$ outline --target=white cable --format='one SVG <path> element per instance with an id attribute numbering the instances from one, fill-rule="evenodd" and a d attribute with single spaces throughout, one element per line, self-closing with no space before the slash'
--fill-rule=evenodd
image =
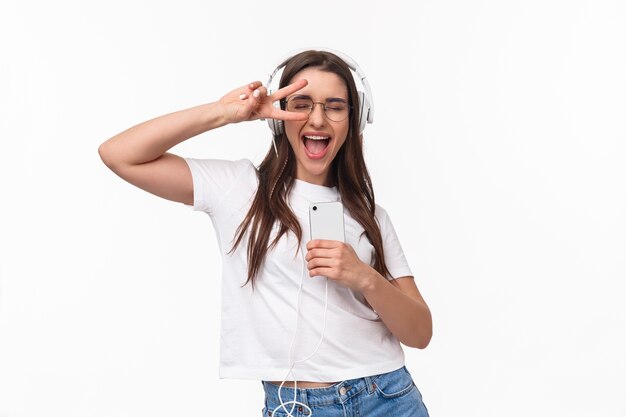
<path id="1" fill-rule="evenodd" d="M 325 293 L 325 304 L 323 326 L 322 334 L 317 346 L 311 354 L 305 358 L 300 360 L 294 361 L 291 360 L 293 347 L 298 328 L 300 303 L 300 297 L 306 265 L 306 260 L 302 246 L 300 246 L 300 250 L 302 257 L 303 263 L 297 301 L 296 326 L 291 342 L 288 359 L 290 366 L 289 370 L 285 378 L 282 382 L 278 390 L 278 396 L 281 404 L 272 411 L 273 415 L 277 410 L 282 408 L 287 413 L 287 417 L 295 417 L 292 413 L 296 405 L 297 404 L 306 408 L 310 413 L 307 417 L 312 417 L 313 415 L 312 410 L 306 404 L 296 401 L 297 395 L 297 379 L 293 370 L 295 364 L 310 359 L 317 351 L 321 345 L 324 337 L 326 325 L 326 317 L 328 301 L 328 279 L 326 276 Z M 294 396 L 293 400 L 286 403 L 282 402 L 281 391 L 283 386 L 290 374 L 293 376 L 294 386 Z M 286 405 L 293 404 L 291 410 L 287 411 Z"/>

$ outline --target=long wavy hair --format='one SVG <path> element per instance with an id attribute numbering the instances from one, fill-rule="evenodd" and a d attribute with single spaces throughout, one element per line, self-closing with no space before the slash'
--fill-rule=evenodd
<path id="1" fill-rule="evenodd" d="M 383 244 L 380 229 L 375 217 L 375 198 L 371 179 L 364 160 L 362 135 L 359 131 L 359 114 L 353 110 L 359 108 L 357 89 L 353 77 L 347 64 L 334 54 L 324 51 L 305 51 L 289 59 L 284 68 L 279 85 L 280 89 L 288 84 L 296 74 L 306 68 L 314 68 L 338 75 L 346 84 L 351 108 L 349 119 L 349 130 L 345 141 L 332 162 L 330 177 L 332 185 L 338 188 L 344 207 L 364 229 L 364 234 L 375 249 L 374 269 L 384 276 L 389 274 L 384 258 Z M 274 136 L 278 157 L 271 146 L 257 170 L 258 188 L 251 206 L 245 218 L 236 231 L 236 237 L 230 253 L 234 251 L 244 239 L 245 234 L 249 234 L 247 250 L 248 268 L 248 277 L 243 286 L 251 282 L 253 290 L 255 278 L 262 266 L 267 252 L 275 247 L 282 236 L 289 232 L 293 232 L 301 246 L 302 231 L 297 218 L 286 200 L 293 186 L 296 175 L 296 158 L 283 128 L 283 133 Z M 273 226 L 278 222 L 278 232 L 270 243 L 270 237 Z"/>

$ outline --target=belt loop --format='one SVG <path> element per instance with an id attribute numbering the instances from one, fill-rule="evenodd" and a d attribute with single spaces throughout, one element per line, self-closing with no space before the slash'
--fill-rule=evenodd
<path id="1" fill-rule="evenodd" d="M 371 377 L 369 376 L 364 377 L 366 383 L 368 394 L 372 394 L 374 391 L 374 389 Z"/>
<path id="2" fill-rule="evenodd" d="M 301 397 L 299 401 L 306 405 L 310 407 L 310 405 L 308 402 L 307 393 L 307 389 L 302 389 L 301 393 Z M 306 416 L 309 414 L 303 414 Z"/>

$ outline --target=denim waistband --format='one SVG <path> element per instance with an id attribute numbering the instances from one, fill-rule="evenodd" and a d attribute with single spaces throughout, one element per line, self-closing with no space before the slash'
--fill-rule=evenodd
<path id="1" fill-rule="evenodd" d="M 344 403 L 352 397 L 366 390 L 369 394 L 373 393 L 376 388 L 376 379 L 382 375 L 392 375 L 396 373 L 408 372 L 404 366 L 396 370 L 385 374 L 368 376 L 339 382 L 331 386 L 315 388 L 296 388 L 296 401 L 306 404 L 310 407 L 326 405 L 336 403 Z M 279 386 L 266 381 L 262 381 L 263 386 L 266 394 L 267 406 L 271 409 L 277 408 L 280 404 L 278 396 Z M 294 399 L 294 388 L 287 387 L 283 386 L 280 390 L 282 401 L 285 403 Z"/>

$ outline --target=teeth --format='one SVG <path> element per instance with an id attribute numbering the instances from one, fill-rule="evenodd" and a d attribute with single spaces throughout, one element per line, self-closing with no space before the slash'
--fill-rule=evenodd
<path id="1" fill-rule="evenodd" d="M 329 139 L 329 137 L 327 136 L 304 136 L 305 138 L 313 140 L 322 140 Z"/>

